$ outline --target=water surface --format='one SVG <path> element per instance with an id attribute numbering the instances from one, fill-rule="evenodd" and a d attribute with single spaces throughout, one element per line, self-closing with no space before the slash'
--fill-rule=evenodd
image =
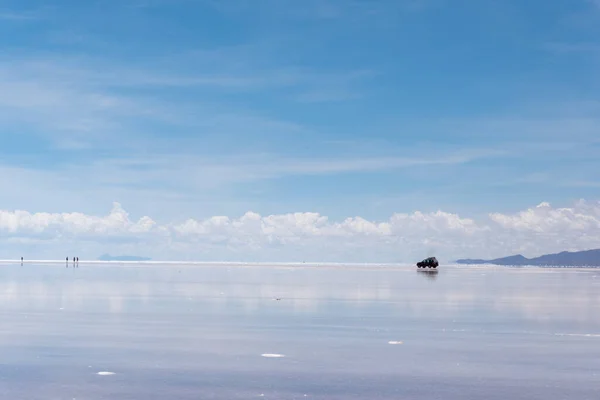
<path id="1" fill-rule="evenodd" d="M 80 264 L 78 268 L 57 264 L 6 264 L 0 265 L 0 398 L 13 399 L 412 399 L 600 399 L 600 270 L 443 266 L 434 274 L 411 267 L 167 265 Z"/>

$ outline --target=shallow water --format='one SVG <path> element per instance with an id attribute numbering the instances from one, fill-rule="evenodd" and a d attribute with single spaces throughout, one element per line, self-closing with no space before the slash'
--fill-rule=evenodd
<path id="1" fill-rule="evenodd" d="M 80 264 L 78 268 L 57 264 L 26 264 L 0 264 L 0 398 L 19 399 L 359 399 L 600 399 L 600 270 L 449 266 L 442 266 L 436 274 L 410 267 L 357 267 L 227 266 Z"/>

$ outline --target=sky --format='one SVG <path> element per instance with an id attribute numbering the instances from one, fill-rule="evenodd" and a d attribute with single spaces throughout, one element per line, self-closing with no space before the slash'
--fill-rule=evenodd
<path id="1" fill-rule="evenodd" d="M 70 254 L 93 259 L 104 253 L 141 255 L 160 260 L 412 262 L 434 254 L 443 261 L 466 257 L 494 257 L 520 253 L 527 256 L 600 247 L 600 3 L 596 0 L 519 1 L 515 0 L 302 0 L 142 0 L 70 1 L 0 0 L 0 258 L 37 257 L 61 259 Z"/>

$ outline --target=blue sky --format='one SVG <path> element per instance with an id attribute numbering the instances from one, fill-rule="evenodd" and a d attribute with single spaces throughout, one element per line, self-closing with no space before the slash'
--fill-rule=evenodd
<path id="1" fill-rule="evenodd" d="M 161 223 L 218 215 L 239 216 L 251 210 L 262 215 L 317 211 L 335 221 L 355 216 L 381 221 L 396 213 L 445 211 L 476 218 L 492 212 L 514 213 L 545 201 L 565 207 L 578 199 L 597 200 L 600 193 L 600 2 L 587 0 L 527 1 L 361 0 L 230 0 L 180 0 L 60 1 L 0 1 L 0 133 L 2 209 L 32 212 L 106 214 L 117 200 L 136 219 L 148 214 Z"/>

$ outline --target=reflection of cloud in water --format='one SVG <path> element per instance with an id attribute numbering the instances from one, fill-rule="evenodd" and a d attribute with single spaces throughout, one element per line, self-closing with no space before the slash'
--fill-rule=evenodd
<path id="1" fill-rule="evenodd" d="M 117 386 L 131 391 L 116 393 L 121 398 L 174 398 L 194 397 L 200 391 L 215 390 L 214 395 L 221 398 L 248 398 L 263 393 L 270 398 L 300 398 L 307 392 L 327 398 L 367 398 L 374 393 L 386 398 L 397 398 L 399 383 L 410 393 L 424 393 L 422 398 L 483 393 L 500 385 L 513 391 L 498 391 L 496 398 L 512 398 L 524 393 L 537 398 L 552 398 L 534 390 L 563 382 L 577 389 L 559 394 L 561 398 L 592 398 L 594 362 L 598 359 L 594 346 L 600 342 L 599 298 L 589 274 L 566 272 L 536 273 L 491 269 L 443 268 L 434 280 L 426 279 L 412 269 L 350 269 L 192 268 L 173 270 L 169 268 L 124 268 L 83 267 L 70 275 L 56 269 L 31 266 L 29 270 L 0 269 L 0 312 L 4 319 L 0 335 L 7 372 L 16 371 L 6 381 L 19 392 L 36 389 L 28 398 L 40 398 L 40 392 L 51 396 L 81 383 L 81 373 L 96 385 L 89 394 L 96 397 L 114 396 Z M 340 389 L 338 395 L 322 392 L 337 385 Z M 234 388 L 251 391 L 237 393 L 226 391 Z M 575 323 L 585 315 L 593 315 L 580 324 Z M 574 306 L 583 310 L 581 316 L 573 312 Z M 97 376 L 112 371 L 116 376 Z M 431 392 L 422 392 L 428 384 Z M 556 395 L 554 385 L 548 391 Z"/>
<path id="2" fill-rule="evenodd" d="M 173 266 L 160 268 L 88 267 L 69 273 L 49 267 L 28 266 L 31 270 L 25 275 L 9 268 L 0 273 L 0 308 L 63 308 L 67 311 L 83 310 L 107 312 L 117 314 L 133 310 L 159 307 L 161 311 L 183 312 L 179 308 L 203 312 L 219 313 L 233 306 L 241 307 L 247 315 L 257 313 L 264 309 L 302 314 L 317 312 L 320 308 L 359 307 L 392 307 L 394 313 L 417 316 L 456 316 L 478 310 L 515 315 L 537 321 L 561 319 L 567 321 L 586 321 L 596 316 L 600 302 L 600 295 L 596 291 L 589 273 L 579 273 L 567 270 L 513 269 L 488 268 L 483 275 L 480 267 L 445 268 L 437 272 L 435 280 L 423 279 L 424 273 L 415 274 L 412 268 L 345 269 L 341 268 L 197 267 L 178 268 Z M 282 300 L 274 303 L 274 297 Z"/>
<path id="3" fill-rule="evenodd" d="M 110 308 L 110 312 L 113 313 L 121 313 L 123 310 L 123 297 L 119 296 L 110 296 L 109 298 Z"/>
<path id="4" fill-rule="evenodd" d="M 516 288 L 512 293 L 501 293 L 490 302 L 494 310 L 501 313 L 516 313 L 530 320 L 545 321 L 556 321 L 557 318 L 570 321 L 586 322 L 596 318 L 600 303 L 600 299 L 596 294 L 590 293 L 579 293 L 557 288 L 555 292 L 547 289 L 530 289 L 524 295 L 525 288 Z"/>

